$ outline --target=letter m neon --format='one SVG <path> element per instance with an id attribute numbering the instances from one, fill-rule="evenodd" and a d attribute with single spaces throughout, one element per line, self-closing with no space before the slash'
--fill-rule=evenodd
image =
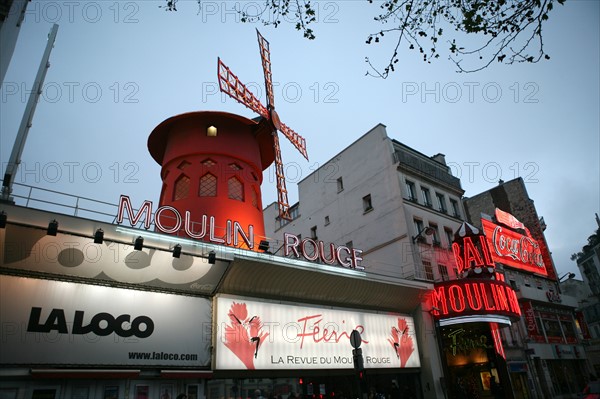
<path id="1" fill-rule="evenodd" d="M 145 213 L 144 228 L 149 229 L 150 228 L 152 213 L 152 202 L 148 200 L 144 201 L 137 214 L 134 213 L 129 196 L 121 195 L 120 197 L 117 218 L 115 223 L 120 224 L 123 222 L 125 210 L 128 214 L 128 220 L 133 228 L 139 221 L 142 215 Z"/>
<path id="2" fill-rule="evenodd" d="M 443 286 L 439 287 L 432 292 L 431 297 L 432 303 L 432 307 L 435 307 L 441 310 L 442 314 L 448 314 L 448 310 L 446 300 L 445 290 Z M 437 310 L 433 310 L 433 315 L 439 315 L 439 312 Z"/>

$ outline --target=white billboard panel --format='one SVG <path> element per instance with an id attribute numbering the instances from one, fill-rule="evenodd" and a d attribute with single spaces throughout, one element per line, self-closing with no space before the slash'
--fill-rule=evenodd
<path id="1" fill-rule="evenodd" d="M 359 310 L 355 311 L 261 302 L 253 300 L 218 297 L 215 304 L 216 324 L 215 329 L 216 369 L 224 370 L 249 369 L 350 369 L 354 367 L 350 334 L 356 329 L 361 335 L 361 347 L 365 368 L 405 368 L 420 367 L 420 362 L 413 318 L 405 315 L 368 313 Z"/>
<path id="2" fill-rule="evenodd" d="M 171 366 L 208 366 L 210 362 L 211 326 L 211 302 L 207 299 L 75 283 L 0 275 L 0 364 L 61 364 L 84 365 Z"/>

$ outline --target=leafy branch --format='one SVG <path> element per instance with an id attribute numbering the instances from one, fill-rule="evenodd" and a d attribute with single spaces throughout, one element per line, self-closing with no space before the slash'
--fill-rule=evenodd
<path id="1" fill-rule="evenodd" d="M 423 61 L 428 63 L 439 58 L 445 53 L 454 64 L 458 72 L 467 73 L 481 71 L 495 62 L 511 65 L 515 63 L 536 63 L 543 59 L 550 59 L 549 55 L 545 52 L 542 32 L 543 26 L 548 20 L 555 1 L 562 5 L 565 0 L 365 0 L 369 4 L 379 4 L 380 10 L 373 20 L 384 26 L 378 31 L 367 35 L 366 44 L 380 44 L 391 37 L 393 41 L 391 57 L 379 68 L 368 57 L 364 59 L 368 65 L 367 75 L 385 79 L 395 70 L 395 66 L 399 61 L 399 49 L 404 42 L 410 50 L 417 50 Z M 304 37 L 311 40 L 316 37 L 311 24 L 317 22 L 317 13 L 310 0 L 264 0 L 264 6 L 252 14 L 238 9 L 242 22 L 261 22 L 265 25 L 279 27 L 283 22 L 294 24 L 296 30 L 301 31 Z M 165 11 L 176 11 L 177 0 L 165 0 Z M 464 45 L 468 37 L 480 42 L 469 48 Z M 197 0 L 201 10 L 202 0 Z M 453 37 L 448 37 L 448 32 L 452 32 Z"/>

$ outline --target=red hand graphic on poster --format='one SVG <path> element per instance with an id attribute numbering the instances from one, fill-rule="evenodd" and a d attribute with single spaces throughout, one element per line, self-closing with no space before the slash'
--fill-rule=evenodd
<path id="1" fill-rule="evenodd" d="M 411 336 L 409 336 L 409 328 L 404 318 L 398 318 L 398 326 L 391 329 L 391 336 L 388 340 L 394 349 L 397 356 L 400 360 L 400 367 L 405 367 L 407 362 L 414 350 L 413 340 Z"/>
<path id="2" fill-rule="evenodd" d="M 258 351 L 264 342 L 264 339 L 270 334 L 262 331 L 263 324 L 258 316 L 248 317 L 248 311 L 245 303 L 234 303 L 231 306 L 228 315 L 230 322 L 225 328 L 225 341 L 224 345 L 234 353 L 244 364 L 249 369 L 255 369 L 254 360 L 258 356 Z"/>

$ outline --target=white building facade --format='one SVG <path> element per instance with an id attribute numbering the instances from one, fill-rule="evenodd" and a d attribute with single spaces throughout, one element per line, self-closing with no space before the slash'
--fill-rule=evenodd
<path id="1" fill-rule="evenodd" d="M 266 235 L 274 248 L 281 248 L 285 232 L 320 242 L 333 243 L 360 250 L 365 271 L 378 278 L 420 281 L 431 283 L 456 278 L 455 263 L 450 247 L 454 233 L 461 224 L 463 212 L 461 200 L 463 193 L 459 179 L 452 176 L 442 154 L 429 157 L 389 137 L 384 125 L 380 123 L 299 183 L 299 203 L 292 207 L 292 221 L 279 220 L 276 203 L 264 209 Z M 433 398 L 444 397 L 443 374 L 435 328 L 424 298 L 420 299 L 410 314 L 422 324 L 418 337 L 423 356 L 420 378 L 424 396 Z M 407 300 L 399 296 L 398 302 Z"/>

